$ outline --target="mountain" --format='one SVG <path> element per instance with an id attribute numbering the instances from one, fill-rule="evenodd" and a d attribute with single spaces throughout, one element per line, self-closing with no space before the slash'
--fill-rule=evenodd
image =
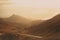
<path id="1" fill-rule="evenodd" d="M 15 36 L 17 38 L 18 35 L 18 38 L 20 38 L 21 40 L 60 40 L 60 14 L 53 17 L 54 17 L 48 20 L 46 20 L 40 23 L 36 21 L 33 22 L 34 25 L 30 27 L 27 28 L 27 30 L 25 30 L 25 34 L 21 34 L 21 32 L 23 32 L 23 28 L 24 28 L 23 23 L 18 22 L 14 21 L 14 19 L 13 19 L 13 21 L 10 18 L 12 18 L 12 17 L 10 17 L 6 19 L 2 19 L 2 18 L 0 18 L 0 40 L 1 40 L 1 35 L 3 38 L 2 39 L 5 38 L 4 40 L 6 39 L 6 40 L 10 40 L 11 37 L 13 38 L 11 40 L 15 40 Z M 13 15 L 13 18 L 14 18 L 14 16 L 16 17 L 16 15 Z M 39 37 L 42 37 L 42 38 L 39 38 Z M 16 39 L 16 40 L 19 40 L 19 39 Z M 37 23 L 37 25 L 35 25 Z M 16 34 L 19 34 L 19 35 Z M 35 22 L 35 24 L 34 23 Z M 7 38 L 8 37 L 8 39 Z M 20 17 L 19 17 L 20 18 Z M 8 19 L 8 20 L 7 20 Z M 10 20 L 9 19 L 10 19 Z"/>
<path id="2" fill-rule="evenodd" d="M 40 36 L 44 36 L 42 37 L 47 36 L 45 37 L 50 36 L 54 36 L 58 37 L 59 36 L 60 38 L 60 14 L 57 15 L 52 18 L 41 23 L 37 25 L 33 26 L 31 26 L 31 27 L 27 29 L 26 33 L 29 34 Z"/>
<path id="3" fill-rule="evenodd" d="M 0 26 L 3 26 L 3 28 L 9 26 L 9 29 L 11 25 L 11 28 L 13 25 L 13 29 L 16 28 L 14 29 L 20 31 L 18 32 L 23 32 L 25 29 L 26 28 L 30 26 L 30 24 L 31 20 L 25 18 L 17 15 L 12 15 L 11 17 L 7 18 L 0 18 Z M 10 30 L 11 30 L 12 29 L 10 29 Z"/>
<path id="4" fill-rule="evenodd" d="M 4 20 L 6 19 L 0 18 L 0 40 L 40 40 L 40 39 L 37 35 L 37 37 L 33 35 L 25 34 L 21 34 L 22 31 L 23 33 L 23 26 L 18 23 L 8 21 Z"/>
<path id="5" fill-rule="evenodd" d="M 23 21 L 20 22 L 18 19 L 19 23 L 18 21 L 17 23 L 17 18 L 18 20 L 17 16 L 15 15 L 12 16 L 8 18 L 0 18 L 0 40 L 40 40 L 40 38 L 38 37 L 34 37 L 34 34 L 33 36 L 31 35 L 26 34 L 28 35 L 22 34 L 20 33 L 24 32 L 24 29 L 26 26 L 25 27 L 23 23 L 25 22 L 21 23 Z M 22 16 L 20 19 L 20 16 L 18 16 L 20 20 L 21 19 L 22 20 Z M 24 19 L 24 18 L 23 17 L 23 19 Z M 13 21 L 12 22 L 12 20 L 13 20 Z M 29 23 L 29 22 L 28 21 L 28 23 Z M 27 25 L 28 25 L 28 24 L 27 23 Z"/>
<path id="6" fill-rule="evenodd" d="M 16 15 L 13 14 L 11 17 L 7 18 L 4 19 L 7 21 L 16 23 L 23 24 L 24 24 L 24 26 L 28 24 L 29 24 L 29 23 L 31 20 L 25 18 L 20 16 Z"/>

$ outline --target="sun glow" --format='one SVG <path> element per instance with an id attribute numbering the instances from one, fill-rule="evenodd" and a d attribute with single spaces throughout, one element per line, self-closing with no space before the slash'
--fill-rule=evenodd
<path id="1" fill-rule="evenodd" d="M 0 1 L 1 6 L 0 4 L 0 11 L 1 9 L 0 14 L 1 18 L 3 16 L 4 17 L 6 17 L 10 15 L 15 14 L 26 17 L 26 18 L 33 19 L 48 19 L 53 16 L 59 13 L 60 13 L 60 0 L 4 0 Z M 4 16 L 4 15 L 5 15 L 6 16 Z"/>

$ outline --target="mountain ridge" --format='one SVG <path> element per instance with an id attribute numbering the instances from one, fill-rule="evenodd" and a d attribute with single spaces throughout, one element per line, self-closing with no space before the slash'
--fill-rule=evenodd
<path id="1" fill-rule="evenodd" d="M 41 36 L 47 36 L 51 35 L 56 34 L 56 35 L 60 33 L 60 17 L 59 19 L 60 15 L 59 13 L 58 15 L 57 15 L 50 19 L 45 21 L 38 25 L 34 26 L 31 27 L 27 29 L 27 34 L 39 35 L 38 36 L 40 35 Z"/>

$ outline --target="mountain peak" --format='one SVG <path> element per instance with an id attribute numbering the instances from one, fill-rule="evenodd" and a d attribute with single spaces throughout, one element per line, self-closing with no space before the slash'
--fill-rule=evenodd
<path id="1" fill-rule="evenodd" d="M 22 17 L 14 14 L 8 18 L 11 18 Z"/>
<path id="2" fill-rule="evenodd" d="M 8 18 L 6 18 L 7 21 L 12 22 L 23 24 L 26 24 L 30 22 L 31 20 L 28 19 L 24 17 L 17 15 L 14 14 Z"/>

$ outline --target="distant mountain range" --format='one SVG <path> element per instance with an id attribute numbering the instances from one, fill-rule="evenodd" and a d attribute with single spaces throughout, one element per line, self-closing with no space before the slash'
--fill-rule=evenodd
<path id="1" fill-rule="evenodd" d="M 11 17 L 8 18 L 0 18 L 0 37 L 3 33 L 19 34 L 20 35 L 21 40 L 60 40 L 60 14 L 57 15 L 52 18 L 48 20 L 35 20 L 33 21 L 17 15 L 13 15 Z M 39 38 L 39 36 L 43 37 L 43 38 Z M 38 38 L 35 38 L 35 37 L 38 37 Z M 25 34 L 27 34 L 26 36 Z M 33 37 L 31 37 L 33 35 Z M 22 35 L 23 32 L 23 35 Z M 34 37 L 34 36 L 36 36 Z"/>
<path id="2" fill-rule="evenodd" d="M 21 33 L 23 33 L 26 28 L 29 28 L 30 26 L 33 25 L 34 23 L 37 24 L 41 22 L 38 22 L 38 20 L 35 21 L 33 22 L 33 21 L 17 15 L 12 15 L 11 17 L 8 18 L 0 18 L 0 36 L 4 37 L 2 35 L 6 34 L 5 36 L 8 36 L 8 34 L 14 34 L 15 35 L 15 34 L 17 35 L 17 34 L 20 34 L 21 37 L 24 40 L 28 39 L 28 37 L 29 37 L 29 39 L 34 39 L 34 37 L 33 38 L 28 36 L 21 35 Z M 35 38 L 35 39 L 38 39 L 38 38 Z M 2 38 L 0 37 L 0 39 Z M 7 40 L 6 38 L 5 39 Z M 25 39 L 25 38 L 27 38 Z M 7 33 L 7 34 L 6 33 Z M 13 35 L 12 36 L 13 36 Z"/>

